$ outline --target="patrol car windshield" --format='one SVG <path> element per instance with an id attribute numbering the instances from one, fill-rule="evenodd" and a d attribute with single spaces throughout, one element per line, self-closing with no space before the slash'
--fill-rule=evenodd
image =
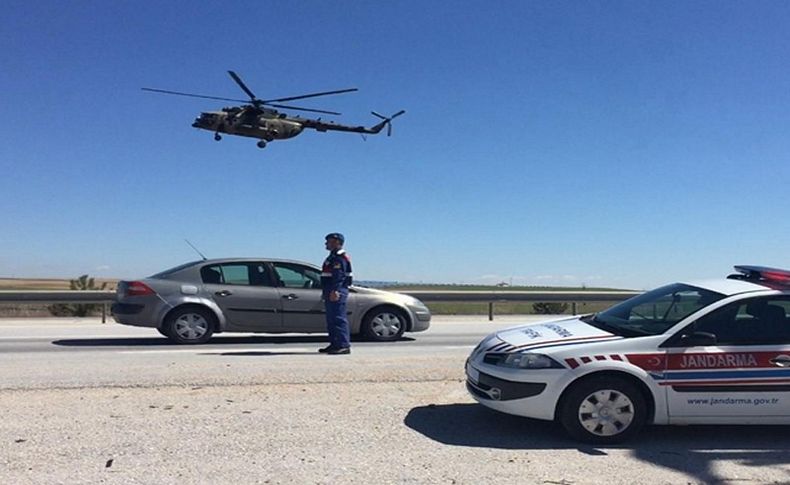
<path id="1" fill-rule="evenodd" d="M 691 314 L 723 298 L 722 294 L 700 288 L 682 284 L 671 284 L 645 293 L 625 301 L 603 312 L 584 318 L 584 322 L 618 335 L 629 336 L 654 335 L 661 334 Z"/>

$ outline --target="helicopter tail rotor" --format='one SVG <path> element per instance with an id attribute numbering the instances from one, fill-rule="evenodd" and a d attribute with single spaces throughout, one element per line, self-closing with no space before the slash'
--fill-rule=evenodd
<path id="1" fill-rule="evenodd" d="M 397 117 L 405 113 L 405 110 L 402 110 L 394 114 L 389 117 L 382 115 L 374 111 L 371 111 L 371 114 L 383 120 L 383 121 L 375 126 L 372 130 L 377 133 L 385 126 L 387 126 L 387 136 L 391 136 L 392 132 L 392 120 Z"/>

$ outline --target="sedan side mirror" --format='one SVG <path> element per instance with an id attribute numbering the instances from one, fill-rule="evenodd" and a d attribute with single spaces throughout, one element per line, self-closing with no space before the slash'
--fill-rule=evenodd
<path id="1" fill-rule="evenodd" d="M 679 341 L 680 346 L 686 347 L 701 346 L 712 346 L 717 344 L 717 335 L 707 332 L 696 331 L 691 334 L 682 335 Z"/>

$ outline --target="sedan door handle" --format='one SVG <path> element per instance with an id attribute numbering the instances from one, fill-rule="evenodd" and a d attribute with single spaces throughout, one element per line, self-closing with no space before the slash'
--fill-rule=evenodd
<path id="1" fill-rule="evenodd" d="M 782 367 L 790 367 L 790 356 L 781 355 L 769 360 L 770 363 L 777 366 Z"/>
<path id="2" fill-rule="evenodd" d="M 231 292 L 227 290 L 223 290 L 215 292 L 215 295 L 223 297 L 232 295 L 232 292 Z"/>
<path id="3" fill-rule="evenodd" d="M 288 300 L 293 300 L 298 299 L 298 296 L 292 293 L 293 294 L 283 295 L 282 298 Z"/>

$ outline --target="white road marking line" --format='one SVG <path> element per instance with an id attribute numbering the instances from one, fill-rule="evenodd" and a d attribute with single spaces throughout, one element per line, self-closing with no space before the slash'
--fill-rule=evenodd
<path id="1" fill-rule="evenodd" d="M 30 336 L 0 336 L 0 340 L 45 340 L 49 339 L 53 340 L 62 339 L 106 339 L 129 338 L 149 338 L 155 336 L 135 334 L 123 335 L 110 334 L 98 335 L 92 335 L 70 334 L 68 335 L 52 335 Z"/>
<path id="2" fill-rule="evenodd" d="M 254 352 L 265 353 L 300 353 L 311 354 L 316 353 L 320 345 L 312 347 L 293 347 L 281 344 L 262 344 L 255 347 L 248 347 L 240 348 L 236 347 L 220 348 L 204 348 L 200 347 L 184 348 L 146 349 L 125 350 L 117 351 L 117 353 L 128 354 L 151 354 L 174 353 L 213 354 L 229 354 Z M 474 348 L 474 345 L 458 345 L 454 346 L 428 346 L 398 347 L 387 350 L 411 352 L 416 350 L 430 348 L 448 350 L 470 350 Z M 381 348 L 377 347 L 358 346 L 353 348 L 352 353 L 365 352 L 371 351 L 380 352 Z"/>
<path id="3" fill-rule="evenodd" d="M 224 349 L 220 348 L 206 348 L 196 347 L 192 348 L 154 349 L 126 350 L 119 351 L 116 353 L 131 354 L 145 354 L 168 353 L 218 354 L 228 354 L 254 352 L 267 353 L 280 353 L 280 352 L 312 354 L 317 352 L 318 346 L 314 347 L 291 347 L 271 346 L 261 345 L 261 346 L 246 348 L 240 348 L 236 347 Z"/>

